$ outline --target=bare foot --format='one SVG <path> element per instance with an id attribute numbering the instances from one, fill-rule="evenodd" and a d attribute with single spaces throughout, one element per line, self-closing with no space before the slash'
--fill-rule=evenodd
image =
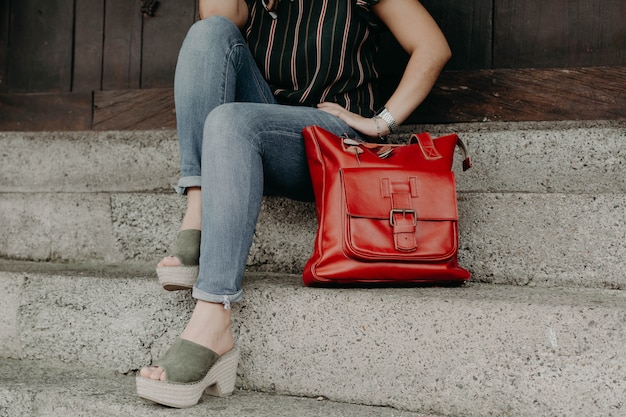
<path id="1" fill-rule="evenodd" d="M 181 338 L 191 341 L 206 347 L 212 350 L 220 356 L 231 350 L 234 345 L 234 341 L 231 328 L 231 317 L 230 310 L 226 310 L 223 304 L 213 303 L 198 301 L 192 315 L 191 319 L 182 333 Z M 166 381 L 166 376 L 164 370 L 157 366 L 151 366 L 141 369 L 140 375 L 145 378 Z"/>

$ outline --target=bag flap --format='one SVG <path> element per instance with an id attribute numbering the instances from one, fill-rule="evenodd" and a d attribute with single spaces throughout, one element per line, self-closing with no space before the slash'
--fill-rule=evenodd
<path id="1" fill-rule="evenodd" d="M 358 217 L 388 219 L 392 209 L 400 209 L 415 210 L 418 221 L 451 221 L 458 220 L 455 180 L 453 172 L 433 172 L 411 171 L 403 169 L 379 169 L 370 167 L 364 168 L 345 168 L 340 171 L 343 187 L 345 203 L 348 215 Z M 410 207 L 399 207 L 397 201 L 404 201 L 403 205 L 410 205 Z M 398 196 L 403 198 L 394 198 Z"/>

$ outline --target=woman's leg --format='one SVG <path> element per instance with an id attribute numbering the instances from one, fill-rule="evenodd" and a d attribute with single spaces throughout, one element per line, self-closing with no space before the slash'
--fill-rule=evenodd
<path id="1" fill-rule="evenodd" d="M 231 311 L 226 309 L 220 304 L 198 301 L 195 307 L 191 318 L 185 329 L 180 337 L 185 340 L 189 340 L 207 347 L 212 350 L 220 356 L 231 350 L 234 345 L 234 341 L 231 329 Z M 167 380 L 167 376 L 161 367 L 151 366 L 140 369 L 140 376 L 156 380 Z"/>
<path id="2" fill-rule="evenodd" d="M 226 307 L 242 298 L 241 286 L 247 259 L 252 242 L 264 192 L 296 199 L 313 201 L 313 194 L 301 130 L 306 126 L 317 125 L 339 134 L 346 133 L 354 137 L 356 133 L 338 118 L 315 108 L 249 103 L 232 103 L 219 106 L 209 114 L 205 126 L 202 165 L 202 232 L 199 276 L 193 291 L 193 297 L 210 302 L 223 303 Z"/>
<path id="3" fill-rule="evenodd" d="M 180 50 L 175 77 L 175 97 L 180 154 L 181 158 L 181 176 L 177 188 L 178 193 L 187 194 L 187 209 L 179 230 L 194 229 L 201 230 L 201 193 L 200 188 L 201 174 L 202 133 L 206 116 L 220 104 L 237 101 L 273 103 L 274 99 L 270 89 L 260 73 L 238 28 L 226 18 L 215 16 L 196 22 L 190 29 Z M 180 260 L 174 257 L 167 257 L 160 262 L 159 266 L 180 266 Z"/>
<path id="4" fill-rule="evenodd" d="M 188 187 L 200 187 L 202 147 L 204 123 L 208 114 L 216 107 L 225 103 L 237 101 L 275 103 L 272 92 L 260 73 L 238 28 L 228 19 L 218 16 L 213 16 L 197 22 L 191 27 L 180 49 L 174 81 L 176 110 L 181 162 L 181 177 L 177 189 L 182 192 Z"/>
<path id="5" fill-rule="evenodd" d="M 353 137 L 358 135 L 342 121 L 334 116 L 314 108 L 248 103 L 233 103 L 220 106 L 211 112 L 206 121 L 204 135 L 202 166 L 202 238 L 199 276 L 192 295 L 199 300 L 181 337 L 209 348 L 220 354 L 231 348 L 234 342 L 230 327 L 230 303 L 241 300 L 243 275 L 264 192 L 296 199 L 313 201 L 313 194 L 301 130 L 308 125 L 318 125 L 339 135 L 345 133 Z M 155 379 L 167 378 L 160 367 L 142 369 L 141 375 Z"/>

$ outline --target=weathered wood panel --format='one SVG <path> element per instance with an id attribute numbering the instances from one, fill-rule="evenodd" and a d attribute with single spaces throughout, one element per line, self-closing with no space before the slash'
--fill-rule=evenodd
<path id="1" fill-rule="evenodd" d="M 412 123 L 437 123 L 491 121 L 535 121 L 623 119 L 626 114 L 626 67 L 613 68 L 541 69 L 514 69 L 449 72 L 444 73 L 425 102 L 411 118 Z"/>
<path id="2" fill-rule="evenodd" d="M 423 4 L 437 22 L 447 39 L 452 51 L 452 58 L 448 64 L 446 69 L 473 69 L 490 68 L 492 61 L 492 34 L 493 0 L 466 0 L 462 1 L 452 0 L 424 0 Z"/>
<path id="3" fill-rule="evenodd" d="M 75 0 L 75 22 L 74 71 L 72 91 L 89 91 L 101 89 L 103 52 L 104 24 L 105 0 Z"/>
<path id="4" fill-rule="evenodd" d="M 105 29 L 102 76 L 102 89 L 107 90 L 140 88 L 141 68 L 142 28 L 142 14 L 140 10 L 141 1 L 137 0 L 106 0 L 105 21 Z"/>
<path id="5" fill-rule="evenodd" d="M 175 67 L 180 47 L 189 27 L 194 23 L 196 14 L 195 9 L 196 0 L 178 0 L 175 2 L 163 1 L 159 4 L 154 17 L 144 16 L 142 65 L 142 77 L 141 84 L 142 88 L 151 88 L 168 87 L 173 85 Z"/>
<path id="6" fill-rule="evenodd" d="M 491 121 L 621 120 L 626 113 L 626 67 L 612 68 L 544 69 L 519 69 L 452 71 L 444 72 L 430 95 L 425 102 L 406 123 L 441 123 Z M 88 94 L 0 95 L 0 130 L 74 130 L 91 129 L 102 130 L 174 128 L 176 123 L 172 88 L 154 89 L 94 92 L 93 123 L 87 115 L 91 110 Z"/>
<path id="7" fill-rule="evenodd" d="M 494 67 L 498 68 L 620 66 L 626 65 L 626 0 L 539 0 L 535 1 L 499 0 L 495 2 L 494 49 Z"/>
<path id="8" fill-rule="evenodd" d="M 196 0 L 162 1 L 154 17 L 143 17 L 138 0 L 0 0 L 0 93 L 4 93 L 0 103 L 0 129 L 103 129 L 170 128 L 176 126 L 173 99 L 171 88 L 179 45 L 197 13 Z M 494 120 L 550 120 L 623 118 L 626 113 L 626 24 L 626 0 L 556 0 L 521 2 L 510 0 L 470 0 L 463 2 L 452 0 L 424 0 L 424 4 L 444 31 L 453 50 L 453 57 L 430 96 L 408 122 L 452 122 Z M 391 94 L 401 75 L 408 56 L 388 33 L 381 52 L 383 94 Z M 527 67 L 548 69 L 472 70 L 494 66 L 508 68 Z M 18 94 L 12 98 L 8 93 L 53 91 L 61 94 Z M 91 96 L 91 91 L 96 91 L 95 106 L 91 108 Z M 553 68 L 573 67 L 567 72 Z M 69 90 L 79 92 L 77 96 L 68 95 Z"/>
<path id="9" fill-rule="evenodd" d="M 93 130 L 144 129 L 174 128 L 176 124 L 173 89 L 152 89 L 117 91 L 105 91 L 95 92 L 94 97 Z"/>
<path id="10" fill-rule="evenodd" d="M 452 51 L 452 58 L 446 66 L 446 70 L 490 68 L 492 59 L 491 55 L 492 0 L 473 0 L 464 2 L 433 0 L 423 0 L 424 6 L 432 15 L 446 37 Z M 389 31 L 382 34 L 381 48 L 378 59 L 378 68 L 381 75 L 381 93 L 384 98 L 389 97 L 395 89 L 400 80 L 408 59 L 408 55 L 393 37 Z"/>
<path id="11" fill-rule="evenodd" d="M 73 17 L 73 0 L 22 0 L 11 2 L 9 37 L 11 43 L 9 47 L 7 79 L 9 91 L 69 91 L 71 85 Z"/>
<path id="12" fill-rule="evenodd" d="M 7 85 L 7 71 L 8 67 L 7 63 L 8 51 L 9 29 L 9 0 L 0 0 L 0 92 L 6 91 Z"/>
<path id="13" fill-rule="evenodd" d="M 92 123 L 92 93 L 33 93 L 29 94 L 0 94 L 0 130 L 7 131 L 30 131 L 53 130 L 63 131 L 90 130 Z"/>

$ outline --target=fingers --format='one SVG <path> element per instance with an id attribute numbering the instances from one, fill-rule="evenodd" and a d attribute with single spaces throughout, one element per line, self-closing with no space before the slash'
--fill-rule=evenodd
<path id="1" fill-rule="evenodd" d="M 335 103 L 323 102 L 324 103 L 319 103 L 317 106 L 319 109 L 331 114 L 338 116 L 343 113 L 347 113 L 349 112 L 339 105 Z"/>
<path id="2" fill-rule="evenodd" d="M 352 127 L 355 122 L 355 118 L 361 117 L 347 110 L 341 106 L 335 103 L 320 103 L 317 107 L 321 110 L 325 112 L 333 115 L 339 118 L 345 122 Z"/>
<path id="3" fill-rule="evenodd" d="M 352 128 L 369 137 L 377 137 L 377 132 L 376 127 L 372 119 L 365 118 L 355 113 L 350 112 L 341 106 L 335 103 L 325 103 L 327 102 L 318 104 L 317 108 L 339 118 L 342 120 Z"/>

